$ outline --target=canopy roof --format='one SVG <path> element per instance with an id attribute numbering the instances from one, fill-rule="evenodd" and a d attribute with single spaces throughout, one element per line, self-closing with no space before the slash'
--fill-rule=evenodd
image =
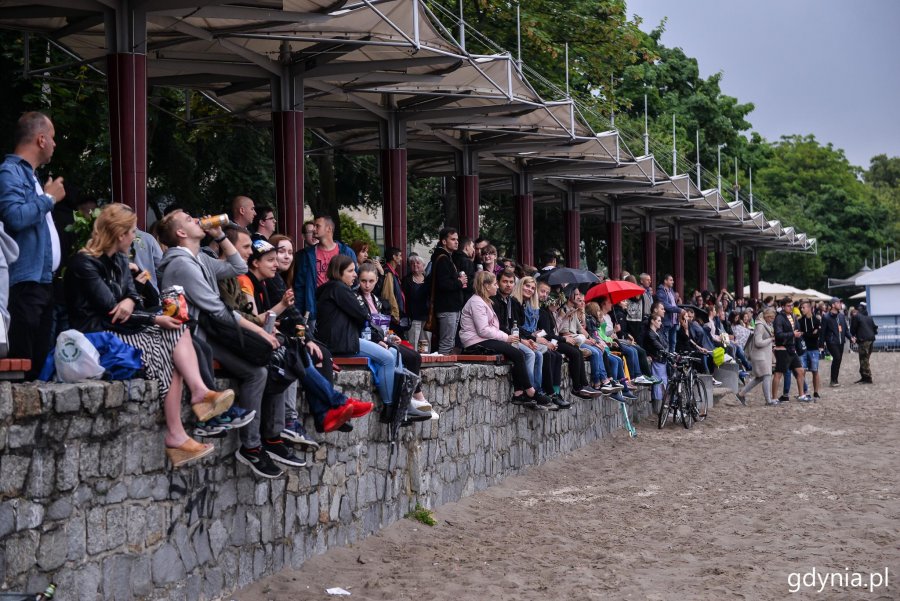
<path id="1" fill-rule="evenodd" d="M 39 34 L 66 48 L 77 60 L 103 71 L 105 55 L 112 52 L 146 52 L 148 84 L 199 90 L 233 114 L 252 121 L 269 122 L 273 111 L 303 109 L 305 125 L 329 146 L 351 152 L 373 152 L 391 143 L 407 147 L 411 176 L 457 175 L 457 153 L 475 151 L 483 188 L 510 189 L 513 174 L 528 173 L 534 178 L 535 196 L 557 198 L 561 191 L 577 194 L 582 207 L 616 211 L 626 223 L 648 216 L 656 217 L 656 226 L 664 235 L 672 223 L 757 248 L 815 251 L 816 241 L 757 212 L 749 213 L 741 202 L 727 202 L 717 190 L 700 190 L 688 176 L 668 176 L 653 156 L 633 156 L 615 130 L 595 132 L 587 124 L 570 98 L 542 99 L 510 54 L 478 55 L 467 53 L 419 0 L 285 0 L 233 3 L 204 0 L 157 0 L 141 4 L 137 18 L 146 17 L 146 36 L 139 26 L 115 33 L 125 2 L 113 0 L 0 0 L 0 26 Z M 54 70 L 44 64 L 34 75 Z"/>
<path id="2" fill-rule="evenodd" d="M 900 284 L 900 261 L 896 261 L 878 269 L 869 272 L 855 279 L 856 285 L 861 286 L 884 285 L 895 285 Z"/>

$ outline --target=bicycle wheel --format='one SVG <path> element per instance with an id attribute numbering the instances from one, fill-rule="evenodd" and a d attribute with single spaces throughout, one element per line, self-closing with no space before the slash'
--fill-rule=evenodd
<path id="1" fill-rule="evenodd" d="M 701 422 L 705 420 L 708 414 L 709 406 L 709 401 L 706 389 L 695 375 L 692 379 L 693 396 L 696 409 L 695 420 Z"/>
<path id="2" fill-rule="evenodd" d="M 685 429 L 690 429 L 694 422 L 695 405 L 692 392 L 685 381 L 681 387 L 681 415 L 682 423 Z"/>
<path id="3" fill-rule="evenodd" d="M 673 412 L 672 404 L 672 400 L 675 393 L 675 387 L 674 382 L 670 382 L 666 388 L 664 393 L 658 418 L 658 429 L 664 428 L 669 416 Z"/>

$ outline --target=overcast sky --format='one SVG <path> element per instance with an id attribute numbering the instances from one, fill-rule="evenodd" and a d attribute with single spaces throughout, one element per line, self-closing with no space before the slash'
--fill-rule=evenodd
<path id="1" fill-rule="evenodd" d="M 648 32 L 668 16 L 662 43 L 668 47 L 681 47 L 687 56 L 697 58 L 702 77 L 723 71 L 722 92 L 757 107 L 748 117 L 754 129 L 771 141 L 788 134 L 814 134 L 819 141 L 843 149 L 851 163 L 867 168 L 872 155 L 900 156 L 900 1 L 894 0 L 719 0 L 626 0 L 628 16 L 639 14 L 645 21 L 640 27 Z"/>

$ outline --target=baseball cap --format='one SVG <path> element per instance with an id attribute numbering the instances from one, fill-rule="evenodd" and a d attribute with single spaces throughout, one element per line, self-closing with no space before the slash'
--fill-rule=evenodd
<path id="1" fill-rule="evenodd" d="M 252 259 L 258 259 L 268 253 L 276 250 L 274 246 L 266 240 L 262 239 L 257 239 L 252 242 Z"/>

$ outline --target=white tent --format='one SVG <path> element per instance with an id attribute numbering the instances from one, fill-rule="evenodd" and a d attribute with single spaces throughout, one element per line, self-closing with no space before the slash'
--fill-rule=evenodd
<path id="1" fill-rule="evenodd" d="M 779 298 L 785 296 L 789 296 L 798 298 L 804 294 L 804 291 L 791 286 L 763 281 L 759 281 L 759 291 L 760 299 L 770 295 Z M 748 297 L 750 293 L 750 286 L 744 286 L 744 297 Z"/>
<path id="2" fill-rule="evenodd" d="M 818 291 L 809 287 L 808 289 L 801 291 L 804 295 L 805 294 L 804 298 L 818 300 L 831 300 L 832 296 Z"/>
<path id="3" fill-rule="evenodd" d="M 862 292 L 856 294 L 852 296 L 851 296 L 849 300 L 865 300 L 866 296 L 866 292 L 862 290 Z"/>
<path id="4" fill-rule="evenodd" d="M 900 316 L 900 261 L 896 261 L 857 278 L 856 285 L 865 286 L 869 296 L 869 314 L 874 317 L 893 317 Z"/>

